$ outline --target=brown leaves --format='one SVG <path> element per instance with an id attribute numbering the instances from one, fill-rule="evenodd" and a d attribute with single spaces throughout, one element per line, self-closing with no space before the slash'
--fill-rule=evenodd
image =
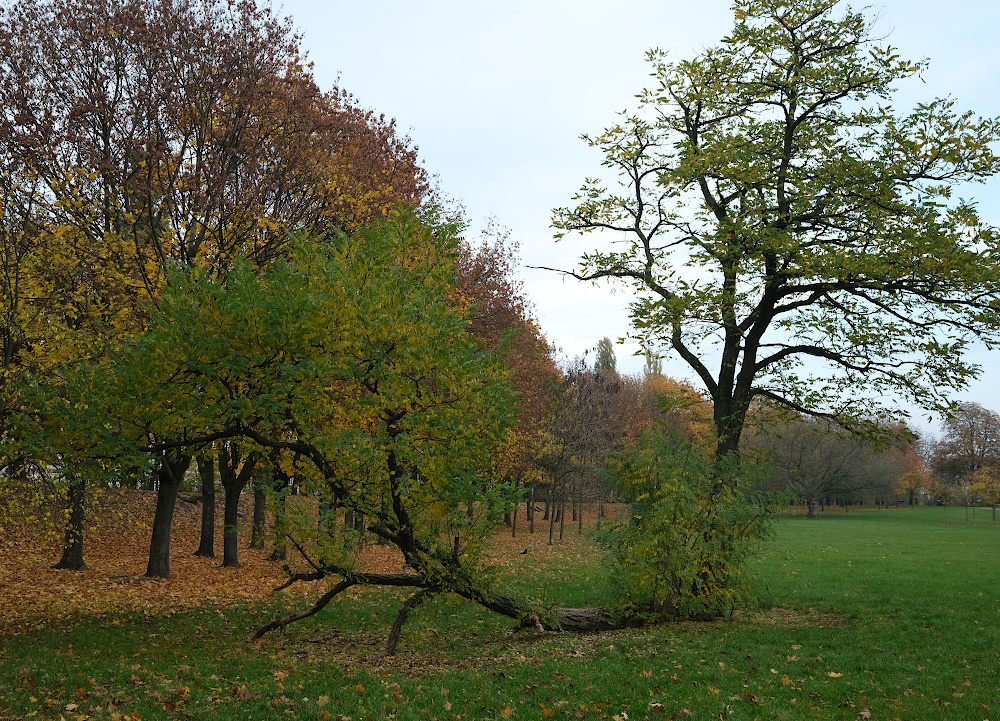
<path id="1" fill-rule="evenodd" d="M 168 580 L 153 580 L 142 577 L 148 562 L 149 534 L 155 509 L 155 493 L 120 491 L 104 496 L 87 521 L 89 530 L 85 545 L 85 559 L 90 569 L 82 572 L 59 571 L 49 568 L 60 552 L 59 546 L 33 543 L 30 528 L 0 527 L 0 541 L 7 540 L 16 546 L 0 542 L 0 629 L 13 627 L 27 619 L 40 616 L 57 617 L 77 612 L 95 615 L 117 611 L 171 612 L 183 607 L 226 603 L 266 597 L 286 578 L 278 565 L 267 561 L 265 552 L 241 549 L 241 567 L 231 569 L 219 567 L 219 560 L 188 555 L 199 546 L 200 505 L 178 501 L 172 533 L 172 577 Z M 216 527 L 217 547 L 221 547 L 222 510 L 219 504 Z M 241 512 L 250 517 L 252 499 L 241 499 Z M 300 593 L 312 593 L 313 584 L 303 584 Z M 376 563 L 396 563 L 394 559 L 376 559 Z"/>

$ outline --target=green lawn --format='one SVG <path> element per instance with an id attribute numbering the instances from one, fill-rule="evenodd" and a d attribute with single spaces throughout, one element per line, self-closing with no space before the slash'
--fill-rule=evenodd
<path id="1" fill-rule="evenodd" d="M 256 645 L 248 641 L 249 632 L 278 612 L 275 601 L 221 611 L 210 609 L 155 616 L 137 615 L 42 623 L 27 634 L 0 639 L 0 718 L 217 718 L 426 719 L 653 718 L 736 719 L 1000 719 L 1000 531 L 981 510 L 976 525 L 965 525 L 963 509 L 949 509 L 949 525 L 944 525 L 942 508 L 830 514 L 812 522 L 800 516 L 783 518 L 765 555 L 754 562 L 768 583 L 775 608 L 731 623 L 689 623 L 587 636 L 513 631 L 513 624 L 457 600 L 435 599 L 416 611 L 404 631 L 399 655 L 389 663 L 371 664 L 364 660 L 380 648 L 402 596 L 394 592 L 366 592 L 342 600 L 318 615 Z M 510 581 L 552 601 L 572 594 L 572 602 L 599 602 L 603 589 L 599 563 L 585 552 L 539 563 L 528 553 Z"/>

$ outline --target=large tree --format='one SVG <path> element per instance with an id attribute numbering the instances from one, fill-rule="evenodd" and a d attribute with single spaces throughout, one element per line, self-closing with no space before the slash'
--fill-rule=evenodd
<path id="1" fill-rule="evenodd" d="M 981 220 L 973 203 L 951 199 L 954 184 L 985 179 L 1000 169 L 992 144 L 1000 138 L 1000 123 L 955 110 L 952 99 L 931 100 L 903 116 L 890 104 L 896 82 L 918 75 L 925 63 L 905 61 L 872 33 L 872 21 L 829 0 L 735 0 L 735 27 L 719 44 L 691 60 L 671 62 L 661 50 L 648 53 L 657 84 L 640 95 L 639 109 L 587 141 L 604 153 L 604 165 L 619 176 L 623 191 L 609 190 L 600 179 L 587 180 L 571 206 L 553 211 L 558 236 L 604 230 L 624 240 L 621 249 L 586 253 L 573 276 L 582 280 L 619 279 L 637 290 L 631 313 L 636 335 L 644 345 L 666 345 L 692 368 L 713 401 L 718 458 L 736 454 L 750 405 L 758 398 L 801 413 L 828 417 L 848 427 L 876 427 L 896 398 L 930 409 L 948 409 L 948 393 L 965 385 L 979 370 L 963 356 L 970 342 L 998 339 L 1000 286 L 998 234 Z"/>
<path id="2" fill-rule="evenodd" d="M 398 135 L 393 121 L 361 108 L 351 96 L 336 87 L 324 94 L 316 85 L 290 22 L 252 0 L 12 0 L 0 0 L 0 272 L 0 338 L 5 344 L 0 427 L 9 409 L 20 406 L 12 373 L 40 359 L 51 365 L 104 353 L 123 332 L 133 332 L 146 321 L 145 303 L 161 295 L 171 263 L 199 266 L 223 276 L 238 258 L 249 258 L 258 270 L 281 254 L 291 231 L 307 227 L 350 229 L 385 215 L 398 203 L 417 206 L 428 198 L 427 177 L 408 138 Z M 165 573 L 163 541 L 169 541 L 169 523 L 165 535 L 155 533 L 150 553 L 150 574 Z M 158 476 L 161 484 L 180 480 L 165 464 Z M 158 516 L 167 519 L 173 509 L 158 508 Z M 173 494 L 160 494 L 160 502 L 172 503 Z"/>

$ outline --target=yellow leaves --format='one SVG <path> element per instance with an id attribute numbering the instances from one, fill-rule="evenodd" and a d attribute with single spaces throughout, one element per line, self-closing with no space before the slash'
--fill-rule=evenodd
<path id="1" fill-rule="evenodd" d="M 366 689 L 364 685 L 360 683 L 359 682 L 354 688 L 356 692 L 360 695 L 362 695 L 366 693 Z"/>
<path id="2" fill-rule="evenodd" d="M 832 671 L 828 673 L 828 676 L 832 678 L 839 678 L 843 676 L 843 673 L 833 672 Z"/>
<path id="3" fill-rule="evenodd" d="M 503 718 L 510 718 L 513 713 L 513 709 L 507 704 L 500 712 L 500 716 Z"/>

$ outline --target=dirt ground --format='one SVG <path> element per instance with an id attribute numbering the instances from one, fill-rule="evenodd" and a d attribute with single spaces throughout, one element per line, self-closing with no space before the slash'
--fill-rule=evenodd
<path id="1" fill-rule="evenodd" d="M 223 605 L 269 596 L 287 577 L 281 564 L 266 560 L 268 552 L 248 549 L 247 522 L 252 514 L 252 495 L 241 499 L 239 568 L 221 567 L 223 522 L 221 497 L 217 499 L 215 559 L 192 556 L 199 544 L 201 504 L 178 500 L 173 521 L 169 580 L 144 578 L 148 558 L 149 535 L 155 509 L 155 492 L 117 491 L 97 500 L 88 517 L 83 557 L 89 568 L 83 572 L 51 569 L 61 556 L 61 531 L 55 523 L 44 532 L 9 525 L 0 528 L 0 634 L 14 632 L 40 619 L 79 613 L 99 615 L 111 612 L 150 610 L 160 612 L 192 605 Z M 536 553 L 565 552 L 568 546 L 582 542 L 576 524 L 567 520 L 564 541 L 558 542 L 559 526 L 554 527 L 557 548 L 548 549 L 548 524 L 537 514 L 534 534 L 529 534 L 522 507 L 515 537 L 510 528 L 498 527 L 489 552 L 500 564 L 531 547 Z M 362 556 L 362 568 L 370 572 L 399 573 L 404 559 L 395 548 L 367 545 Z M 297 583 L 290 592 L 313 598 L 325 589 L 325 582 Z M 596 509 L 584 509 L 584 528 L 592 527 L 596 519 Z"/>

